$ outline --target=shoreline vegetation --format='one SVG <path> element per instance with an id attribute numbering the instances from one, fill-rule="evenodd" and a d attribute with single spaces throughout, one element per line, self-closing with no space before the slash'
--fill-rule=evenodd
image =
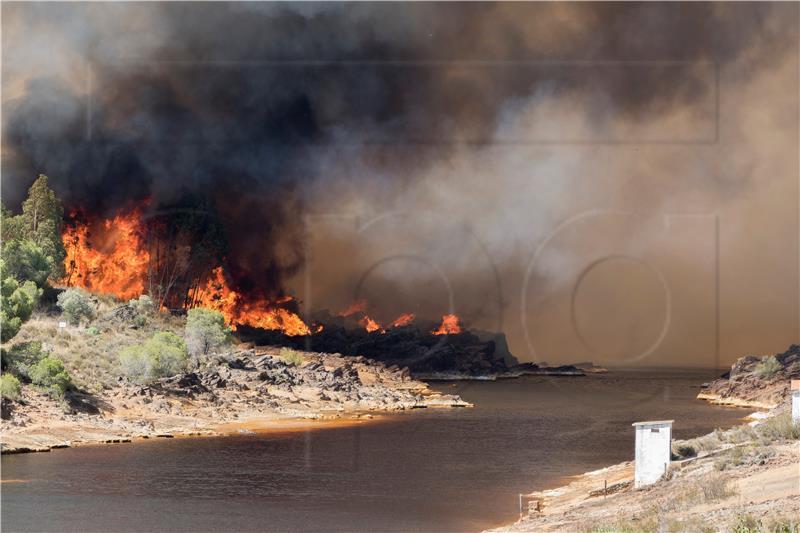
<path id="1" fill-rule="evenodd" d="M 798 465 L 798 442 L 800 438 L 800 426 L 791 421 L 790 379 L 800 379 L 800 346 L 792 345 L 785 353 L 760 357 L 750 356 L 741 358 L 720 378 L 703 385 L 697 398 L 718 405 L 761 409 L 745 417 L 749 423 L 690 439 L 672 441 L 672 460 L 667 473 L 658 483 L 639 489 L 633 489 L 634 461 L 628 461 L 572 477 L 565 485 L 520 496 L 521 513 L 518 522 L 491 530 L 495 532 L 532 532 L 575 531 L 596 533 L 703 532 L 731 531 L 736 533 L 791 532 L 800 531 L 800 469 Z"/>
<path id="2" fill-rule="evenodd" d="M 0 427 L 3 454 L 42 451 L 91 443 L 120 443 L 140 439 L 185 436 L 209 436 L 266 431 L 332 427 L 343 424 L 360 423 L 385 413 L 424 408 L 471 407 L 459 397 L 434 391 L 423 382 L 412 378 L 407 370 L 358 357 L 343 357 L 338 355 L 241 344 L 204 357 L 204 361 L 173 376 L 132 381 L 113 363 L 119 346 L 150 338 L 153 331 L 179 331 L 186 319 L 163 313 L 150 314 L 144 324 L 130 327 L 135 320 L 116 310 L 107 311 L 89 328 L 60 328 L 58 317 L 39 315 L 24 324 L 18 336 L 19 342 L 6 355 L 9 369 L 25 376 L 26 363 L 45 357 L 59 358 L 70 378 L 70 385 L 61 396 L 32 383 L 21 383 L 13 399 L 3 398 L 3 415 Z M 97 308 L 104 309 L 110 302 L 97 301 Z"/>

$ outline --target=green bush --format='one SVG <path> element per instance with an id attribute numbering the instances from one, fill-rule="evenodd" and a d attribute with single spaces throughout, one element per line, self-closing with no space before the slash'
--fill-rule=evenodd
<path id="1" fill-rule="evenodd" d="M 0 284 L 0 326 L 1 330 L 0 340 L 6 342 L 15 336 L 21 327 L 22 323 L 29 319 L 42 293 L 42 289 L 38 288 L 33 281 L 27 281 L 20 283 L 12 277 L 5 277 Z"/>
<path id="2" fill-rule="evenodd" d="M 5 399 L 15 401 L 19 400 L 21 397 L 21 386 L 19 380 L 14 376 L 8 373 L 4 373 L 0 378 L 0 394 L 4 400 Z"/>
<path id="3" fill-rule="evenodd" d="M 74 288 L 70 288 L 61 293 L 57 298 L 57 305 L 62 311 L 64 316 L 70 324 L 75 326 L 79 325 L 82 318 L 89 320 L 93 319 L 95 314 L 91 300 L 88 294 L 83 290 Z"/>
<path id="4" fill-rule="evenodd" d="M 132 381 L 139 383 L 146 383 L 158 378 L 172 376 L 185 370 L 188 362 L 188 354 L 185 342 L 178 336 L 170 332 L 159 332 L 144 343 L 126 347 L 120 353 L 120 364 L 123 374 Z"/>
<path id="5" fill-rule="evenodd" d="M 193 357 L 199 357 L 215 351 L 230 342 L 230 330 L 225 324 L 223 315 L 217 311 L 203 308 L 195 308 L 188 311 L 187 321 L 185 329 L 185 335 L 189 351 Z"/>
<path id="6" fill-rule="evenodd" d="M 29 381 L 31 380 L 31 370 L 36 365 L 48 354 L 42 350 L 42 341 L 29 341 L 15 344 L 8 349 L 6 357 L 9 370 L 18 376 Z"/>
<path id="7" fill-rule="evenodd" d="M 283 359 L 288 363 L 296 366 L 300 366 L 304 362 L 304 358 L 299 351 L 283 347 L 285 348 L 281 348 L 279 355 Z"/>
<path id="8" fill-rule="evenodd" d="M 45 357 L 30 369 L 30 377 L 33 384 L 45 390 L 54 398 L 63 397 L 66 392 L 71 386 L 71 379 L 62 362 L 58 359 L 50 357 Z"/>
<path id="9" fill-rule="evenodd" d="M 771 378 L 781 370 L 782 366 L 774 355 L 769 356 L 764 358 L 759 362 L 754 371 L 757 376 L 764 378 Z"/>

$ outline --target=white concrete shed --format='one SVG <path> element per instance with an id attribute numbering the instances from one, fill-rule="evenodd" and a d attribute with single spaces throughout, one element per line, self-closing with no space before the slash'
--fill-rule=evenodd
<path id="1" fill-rule="evenodd" d="M 667 471 L 671 457 L 671 437 L 673 420 L 662 420 L 660 421 L 646 421 L 633 423 L 635 430 L 635 468 L 634 487 L 637 488 L 649 485 L 658 481 Z"/>

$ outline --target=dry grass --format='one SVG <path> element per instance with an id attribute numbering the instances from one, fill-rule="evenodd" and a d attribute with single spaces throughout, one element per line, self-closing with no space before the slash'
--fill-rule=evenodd
<path id="1" fill-rule="evenodd" d="M 286 361 L 286 362 L 295 366 L 301 366 L 305 359 L 301 352 L 293 349 L 284 347 L 279 351 L 279 356 Z"/>
<path id="2" fill-rule="evenodd" d="M 712 433 L 692 439 L 684 440 L 675 440 L 672 444 L 672 452 L 676 458 L 684 458 L 693 457 L 702 452 L 709 452 L 718 450 L 729 445 L 739 445 L 748 444 L 759 445 L 763 447 L 780 442 L 800 439 L 800 424 L 792 424 L 790 413 L 785 412 L 764 420 L 755 426 L 743 425 L 725 430 L 716 430 Z"/>
<path id="3" fill-rule="evenodd" d="M 121 303 L 107 297 L 99 297 L 98 302 L 97 319 L 85 327 L 74 327 L 58 328 L 58 322 L 63 319 L 57 314 L 36 313 L 22 328 L 11 344 L 37 340 L 42 341 L 44 351 L 63 361 L 76 386 L 91 393 L 96 393 L 113 386 L 120 375 L 118 357 L 120 350 L 126 346 L 142 342 L 158 331 L 169 331 L 182 336 L 186 318 L 172 316 L 168 313 L 160 312 L 148 317 L 142 326 L 109 317 L 109 312 Z"/>

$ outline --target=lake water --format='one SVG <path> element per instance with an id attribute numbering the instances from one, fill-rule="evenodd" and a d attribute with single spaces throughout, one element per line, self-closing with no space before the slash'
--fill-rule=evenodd
<path id="1" fill-rule="evenodd" d="M 458 394 L 477 405 L 474 409 L 416 411 L 353 427 L 251 436 L 158 440 L 2 457 L 2 479 L 23 481 L 2 484 L 2 529 L 8 531 L 476 531 L 516 520 L 518 493 L 555 486 L 565 477 L 633 458 L 633 421 L 651 419 L 675 419 L 674 437 L 689 437 L 736 424 L 749 410 L 715 407 L 694 399 L 700 385 L 718 372 L 689 372 L 618 372 L 581 378 L 528 377 L 511 381 L 440 383 L 435 388 Z"/>

